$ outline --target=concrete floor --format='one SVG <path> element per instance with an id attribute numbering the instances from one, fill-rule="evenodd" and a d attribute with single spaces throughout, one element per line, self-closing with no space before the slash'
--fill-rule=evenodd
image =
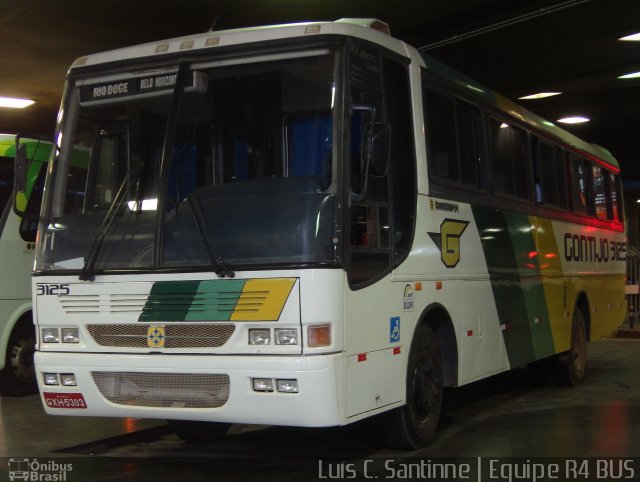
<path id="1" fill-rule="evenodd" d="M 446 408 L 438 435 L 431 447 L 409 454 L 385 449 L 367 423 L 328 429 L 307 429 L 276 427 L 234 426 L 230 434 L 208 444 L 188 444 L 170 433 L 162 422 L 146 420 L 45 416 L 38 396 L 0 398 L 0 457 L 23 458 L 72 463 L 75 469 L 66 474 L 66 481 L 104 480 L 317 480 L 321 477 L 345 480 L 351 475 L 364 480 L 363 465 L 370 458 L 379 478 L 389 477 L 383 466 L 387 460 L 470 460 L 473 464 L 476 457 L 510 457 L 534 458 L 549 457 L 640 457 L 640 339 L 622 339 L 616 338 L 589 345 L 589 371 L 585 383 L 579 387 L 567 388 L 535 385 L 526 370 L 518 370 L 445 393 Z M 640 459 L 635 459 L 633 477 L 629 480 L 640 480 Z M 9 475 L 4 464 L 0 464 L 0 478 Z"/>

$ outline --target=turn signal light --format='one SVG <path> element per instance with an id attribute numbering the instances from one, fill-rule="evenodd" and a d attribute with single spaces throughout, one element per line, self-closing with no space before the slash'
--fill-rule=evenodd
<path id="1" fill-rule="evenodd" d="M 323 325 L 310 326 L 308 329 L 308 347 L 324 347 L 332 345 L 331 329 L 331 325 L 327 324 Z"/>

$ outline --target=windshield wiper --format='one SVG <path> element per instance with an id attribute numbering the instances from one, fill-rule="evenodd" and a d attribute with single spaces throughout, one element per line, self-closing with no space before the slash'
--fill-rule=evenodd
<path id="1" fill-rule="evenodd" d="M 226 277 L 233 278 L 235 277 L 235 273 L 220 256 L 216 256 L 212 247 L 210 241 L 205 232 L 204 227 L 206 223 L 201 208 L 197 199 L 194 195 L 194 193 L 190 193 L 186 197 L 193 212 L 198 231 L 204 244 L 209 258 L 216 274 L 221 278 Z"/>
<path id="2" fill-rule="evenodd" d="M 95 267 L 98 255 L 103 242 L 120 208 L 124 205 L 125 195 L 129 190 L 126 186 L 130 186 L 130 171 L 128 171 L 121 184 L 116 195 L 97 232 L 90 247 L 86 260 L 78 278 L 83 281 L 95 281 Z"/>

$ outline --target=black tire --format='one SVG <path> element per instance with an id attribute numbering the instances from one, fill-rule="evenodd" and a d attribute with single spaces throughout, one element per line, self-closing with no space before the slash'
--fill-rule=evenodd
<path id="1" fill-rule="evenodd" d="M 385 444 L 390 448 L 406 450 L 414 450 L 425 446 L 432 440 L 438 425 L 442 406 L 443 380 L 442 361 L 440 351 L 432 331 L 427 325 L 421 325 L 416 331 L 409 355 L 406 384 L 406 404 L 388 414 L 384 429 L 384 436 Z"/>
<path id="2" fill-rule="evenodd" d="M 5 356 L 5 365 L 4 369 L 0 371 L 0 394 L 5 395 L 25 395 L 37 393 L 37 386 L 34 363 L 35 341 L 34 328 L 31 326 L 22 326 L 17 326 L 10 337 Z"/>
<path id="3" fill-rule="evenodd" d="M 557 368 L 556 380 L 559 384 L 571 386 L 575 386 L 581 384 L 586 376 L 587 366 L 587 340 L 585 320 L 584 314 L 581 308 L 577 307 L 574 312 L 571 329 L 571 345 L 570 350 L 559 357 Z"/>
<path id="4" fill-rule="evenodd" d="M 196 443 L 203 443 L 212 441 L 226 434 L 232 425 L 227 423 L 175 420 L 167 420 L 168 427 L 183 440 Z"/>

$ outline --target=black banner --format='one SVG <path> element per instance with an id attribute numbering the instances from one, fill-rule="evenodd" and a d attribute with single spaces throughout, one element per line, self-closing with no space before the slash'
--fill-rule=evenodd
<path id="1" fill-rule="evenodd" d="M 175 85 L 177 77 L 177 72 L 167 73 L 133 78 L 108 81 L 94 84 L 84 85 L 80 86 L 80 103 L 89 103 L 105 101 L 116 99 L 153 94 L 171 93 Z M 185 87 L 193 86 L 194 76 L 188 76 Z"/>
<path id="2" fill-rule="evenodd" d="M 640 458 L 601 457 L 549 458 L 467 457 L 456 458 L 391 456 L 354 459 L 343 459 L 300 457 L 252 457 L 247 455 L 194 457 L 185 456 L 183 451 L 182 456 L 146 457 L 54 457 L 45 455 L 37 457 L 13 457 L 0 460 L 0 480 L 15 480 L 61 482 L 113 481 L 117 482 L 170 481 L 187 480 L 191 482 L 204 481 L 266 481 L 381 480 L 411 480 L 497 482 L 635 481 L 640 480 Z"/>

